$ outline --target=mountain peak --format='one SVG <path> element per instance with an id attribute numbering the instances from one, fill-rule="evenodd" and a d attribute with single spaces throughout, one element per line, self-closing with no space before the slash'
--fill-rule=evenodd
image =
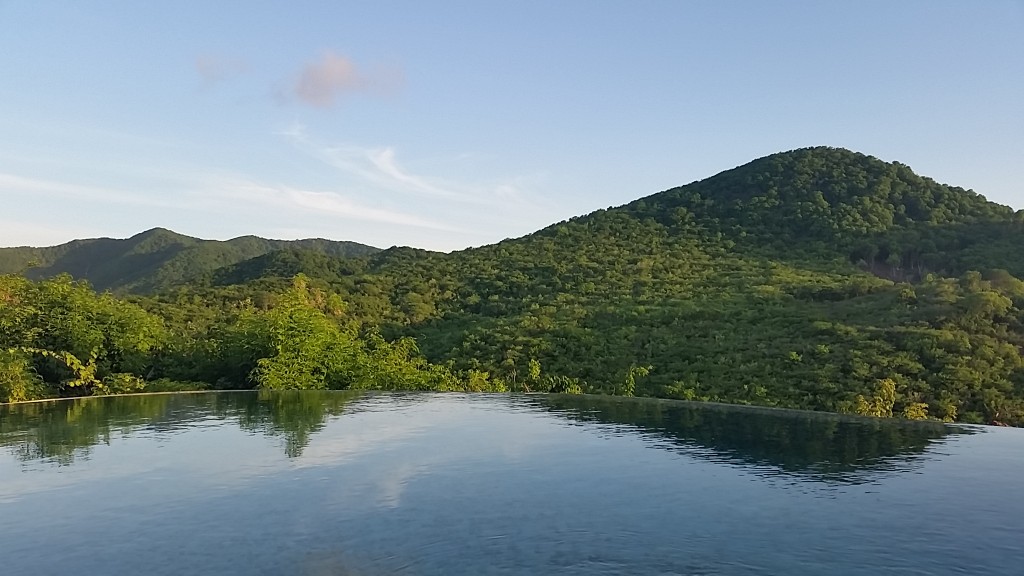
<path id="1" fill-rule="evenodd" d="M 177 233 L 169 229 L 161 227 L 155 227 L 136 234 L 128 238 L 128 240 L 137 240 L 160 236 L 181 237 L 187 237 L 187 236 Z"/>
<path id="2" fill-rule="evenodd" d="M 794 238 L 813 238 L 826 240 L 837 235 L 859 235 L 876 233 L 913 224 L 944 225 L 1006 220 L 1014 213 L 1010 208 L 989 201 L 972 191 L 941 184 L 916 174 L 907 166 L 898 162 L 886 162 L 871 156 L 841 148 L 811 147 L 773 154 L 702 180 L 641 199 L 626 206 L 631 212 L 661 220 L 689 220 L 723 232 L 742 229 L 746 233 Z"/>

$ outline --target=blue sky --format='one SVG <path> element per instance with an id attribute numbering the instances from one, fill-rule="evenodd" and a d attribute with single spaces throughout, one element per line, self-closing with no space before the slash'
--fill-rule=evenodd
<path id="1" fill-rule="evenodd" d="M 694 2 L 683 1 L 433 2 L 51 2 L 0 0 L 0 245 L 49 245 L 81 237 L 125 237 L 157 225 L 209 239 L 251 234 L 280 238 L 320 237 L 452 251 L 526 234 L 551 223 L 690 182 L 774 152 L 813 145 L 840 146 L 908 164 L 919 173 L 1024 209 L 1024 1 Z"/>

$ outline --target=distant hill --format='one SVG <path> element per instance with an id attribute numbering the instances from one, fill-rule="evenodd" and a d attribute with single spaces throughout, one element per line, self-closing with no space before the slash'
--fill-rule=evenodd
<path id="1" fill-rule="evenodd" d="M 276 250 L 297 249 L 338 257 L 362 256 L 378 252 L 376 248 L 352 242 L 311 239 L 290 241 L 266 239 L 254 236 L 245 236 L 225 241 L 205 240 L 182 235 L 163 228 L 155 228 L 126 239 L 105 238 L 76 240 L 58 246 L 39 248 L 30 247 L 0 248 L 0 274 L 26 270 L 30 278 L 45 278 L 64 273 L 89 281 L 98 290 L 138 293 L 148 293 L 171 288 L 219 268 L 260 256 Z"/>

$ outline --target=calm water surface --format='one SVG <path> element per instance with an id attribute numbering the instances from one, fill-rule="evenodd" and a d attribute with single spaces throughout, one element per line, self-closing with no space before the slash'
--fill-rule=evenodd
<path id="1" fill-rule="evenodd" d="M 488 574 L 707 575 L 1023 575 L 1024 571 L 1024 430 L 946 426 L 657 401 L 584 397 L 329 393 L 189 394 L 83 399 L 0 408 L 0 571 L 6 575 L 484 575 Z"/>

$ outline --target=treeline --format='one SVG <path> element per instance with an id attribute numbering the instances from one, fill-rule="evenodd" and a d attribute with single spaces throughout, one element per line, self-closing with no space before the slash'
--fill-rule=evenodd
<path id="1" fill-rule="evenodd" d="M 98 294 L 86 283 L 64 276 L 37 282 L 14 275 L 0 276 L 0 403 L 53 397 L 196 389 L 388 389 L 486 391 L 506 391 L 505 383 L 480 371 L 455 371 L 449 366 L 427 363 L 412 338 L 385 339 L 375 330 L 345 316 L 345 304 L 338 297 L 309 286 L 305 276 L 297 276 L 290 287 L 279 294 L 272 308 L 256 308 L 249 299 L 227 303 L 215 310 L 201 301 L 193 307 L 206 313 L 207 322 L 174 321 L 106 293 Z"/>
<path id="2" fill-rule="evenodd" d="M 336 293 L 347 304 L 346 319 L 378 327 L 387 340 L 414 337 L 428 359 L 463 374 L 484 373 L 509 389 L 639 395 L 953 421 L 1017 424 L 1024 422 L 1024 373 L 1020 352 L 1024 342 L 1024 283 L 1005 270 L 966 272 L 956 279 L 927 274 L 918 282 L 898 282 L 872 275 L 841 258 L 825 263 L 793 250 L 788 262 L 733 251 L 611 212 L 605 217 L 563 224 L 557 233 L 453 255 L 423 254 L 373 262 L 342 273 L 308 280 L 326 293 Z M 233 303 L 247 300 L 269 313 L 287 300 L 281 294 L 289 279 L 263 276 L 241 284 L 194 286 L 140 302 L 172 325 L 201 327 L 205 335 L 221 316 L 230 316 Z M 283 273 L 303 270 L 301 252 L 279 255 L 292 264 Z"/>

